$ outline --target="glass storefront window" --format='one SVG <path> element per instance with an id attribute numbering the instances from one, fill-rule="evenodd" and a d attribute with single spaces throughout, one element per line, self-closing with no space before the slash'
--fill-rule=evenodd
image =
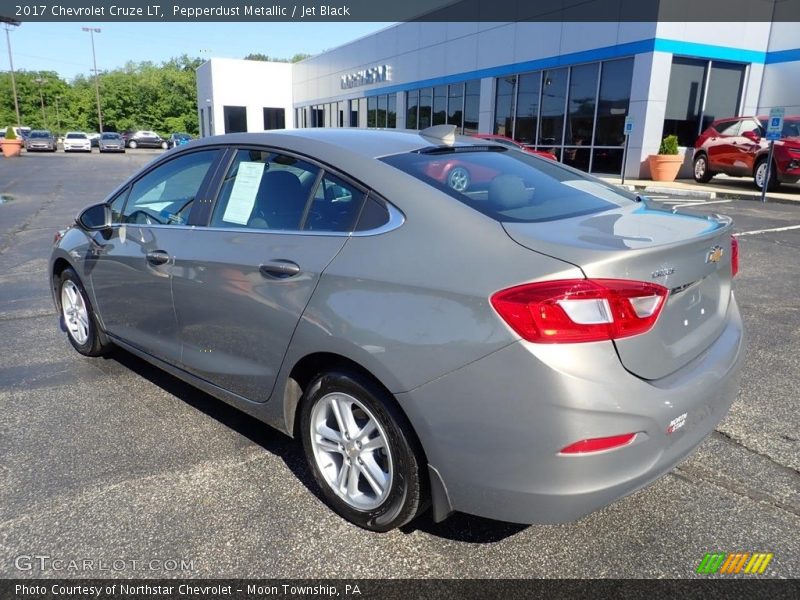
<path id="1" fill-rule="evenodd" d="M 409 129 L 418 129 L 418 118 L 419 90 L 407 91 L 406 104 L 407 109 L 406 116 L 406 127 Z"/>
<path id="2" fill-rule="evenodd" d="M 480 95 L 480 80 L 470 80 L 465 83 L 464 112 L 464 119 L 463 128 L 465 134 L 478 133 L 479 119 Z"/>
<path id="3" fill-rule="evenodd" d="M 387 128 L 396 128 L 396 102 L 397 98 L 396 94 L 391 94 L 388 96 L 387 111 Z"/>
<path id="4" fill-rule="evenodd" d="M 599 64 L 596 63 L 572 67 L 570 76 L 568 114 L 566 133 L 564 141 L 565 145 L 585 146 L 591 145 L 592 141 L 597 90 L 597 84 Z M 588 167 L 588 153 L 587 155 L 587 169 Z"/>
<path id="5" fill-rule="evenodd" d="M 541 72 L 522 74 L 518 79 L 518 90 L 516 108 L 516 123 L 514 129 L 514 136 L 517 141 L 527 144 L 535 144 L 538 120 L 541 77 Z"/>
<path id="6" fill-rule="evenodd" d="M 386 128 L 387 119 L 387 110 L 388 106 L 387 101 L 387 96 L 383 95 L 377 97 L 377 113 L 376 126 L 380 128 Z"/>
<path id="7" fill-rule="evenodd" d="M 509 137 L 513 137 L 514 98 L 516 90 L 516 76 L 498 78 L 496 84 L 495 115 L 494 134 L 503 135 Z"/>
<path id="8" fill-rule="evenodd" d="M 349 124 L 350 127 L 358 127 L 358 100 L 354 99 L 349 101 L 350 111 Z"/>
<path id="9" fill-rule="evenodd" d="M 564 115 L 566 99 L 568 68 L 543 71 L 542 79 L 541 117 L 540 121 L 538 145 L 541 149 L 552 151 L 553 147 L 561 145 L 563 138 Z"/>
<path id="10" fill-rule="evenodd" d="M 713 121 L 720 118 L 738 116 L 739 102 L 742 92 L 745 74 L 745 65 L 712 61 L 705 104 L 700 131 L 704 130 Z"/>
<path id="11" fill-rule="evenodd" d="M 462 132 L 463 123 L 464 83 L 449 85 L 448 91 L 447 123 L 457 125 L 458 131 Z"/>
<path id="12" fill-rule="evenodd" d="M 604 62 L 602 66 L 594 144 L 598 146 L 624 146 L 624 137 L 623 133 L 625 116 L 627 115 L 630 96 L 633 67 L 633 58 Z"/>
<path id="13" fill-rule="evenodd" d="M 445 124 L 447 120 L 447 111 L 446 107 L 447 103 L 447 86 L 436 86 L 433 90 L 433 119 L 432 124 L 435 125 Z"/>
<path id="14" fill-rule="evenodd" d="M 418 129 L 424 129 L 431 126 L 432 112 L 433 91 L 432 88 L 424 88 L 420 90 L 419 103 L 419 110 Z"/>
<path id="15" fill-rule="evenodd" d="M 374 96 L 367 98 L 367 127 L 373 128 L 377 126 L 377 97 Z"/>

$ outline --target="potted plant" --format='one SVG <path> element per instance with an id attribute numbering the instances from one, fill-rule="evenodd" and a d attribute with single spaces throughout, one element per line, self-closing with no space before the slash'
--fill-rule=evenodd
<path id="1" fill-rule="evenodd" d="M 669 135 L 662 140 L 659 150 L 657 155 L 650 155 L 648 159 L 651 175 L 651 179 L 655 181 L 674 181 L 683 163 L 683 157 L 679 153 L 678 138 L 674 135 Z"/>
<path id="2" fill-rule="evenodd" d="M 21 154 L 22 140 L 18 138 L 12 126 L 8 126 L 2 146 L 3 155 L 8 158 L 18 156 Z"/>

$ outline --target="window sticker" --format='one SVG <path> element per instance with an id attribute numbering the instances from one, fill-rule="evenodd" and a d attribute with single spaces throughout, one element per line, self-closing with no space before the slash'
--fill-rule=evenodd
<path id="1" fill-rule="evenodd" d="M 240 162 L 237 173 L 223 218 L 225 222 L 246 225 L 250 218 L 264 171 L 265 163 L 261 162 Z"/>

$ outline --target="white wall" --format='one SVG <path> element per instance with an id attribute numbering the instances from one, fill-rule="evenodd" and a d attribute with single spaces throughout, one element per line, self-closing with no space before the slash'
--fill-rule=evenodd
<path id="1" fill-rule="evenodd" d="M 214 58 L 200 66 L 197 71 L 198 108 L 212 109 L 213 117 L 213 132 L 206 131 L 206 135 L 224 133 L 224 106 L 245 106 L 247 110 L 247 123 L 248 131 L 263 131 L 263 107 L 284 108 L 286 128 L 295 128 L 292 99 L 292 64 L 258 61 L 249 61 L 234 59 Z"/>

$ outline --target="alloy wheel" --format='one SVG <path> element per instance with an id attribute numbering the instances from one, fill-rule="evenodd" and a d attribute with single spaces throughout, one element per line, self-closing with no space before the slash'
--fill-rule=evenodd
<path id="1" fill-rule="evenodd" d="M 86 344 L 89 338 L 89 314 L 81 292 L 71 280 L 65 280 L 62 286 L 61 293 L 62 314 L 69 334 L 75 341 L 79 345 Z"/>

